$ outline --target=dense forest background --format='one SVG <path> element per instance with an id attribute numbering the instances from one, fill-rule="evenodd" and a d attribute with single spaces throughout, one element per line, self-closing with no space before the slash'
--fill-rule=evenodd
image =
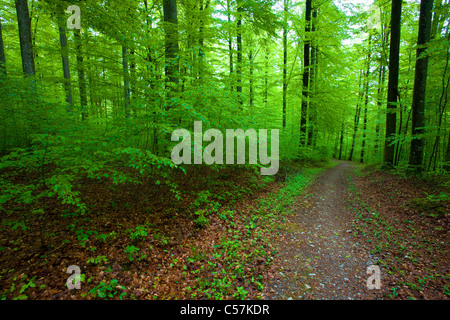
<path id="1" fill-rule="evenodd" d="M 85 161 L 93 160 L 90 150 L 117 151 L 126 149 L 145 150 L 156 156 L 167 157 L 170 141 L 166 135 L 178 127 L 192 129 L 194 120 L 204 121 L 204 128 L 277 128 L 281 130 L 281 155 L 283 159 L 337 158 L 370 163 L 384 162 L 402 168 L 408 165 L 421 165 L 425 171 L 441 171 L 449 160 L 449 132 L 446 109 L 448 97 L 448 3 L 438 0 L 429 14 L 429 33 L 425 48 L 418 45 L 418 36 L 420 3 L 411 0 L 402 4 L 397 38 L 391 34 L 391 1 L 377 1 L 371 7 L 365 2 L 299 1 L 168 1 L 163 3 L 142 1 L 33 1 L 16 6 L 13 1 L 2 1 L 2 48 L 0 58 L 2 65 L 1 151 L 8 154 L 12 149 L 47 144 L 50 149 L 57 146 L 74 150 L 75 144 L 82 148 L 72 156 Z M 427 81 L 420 84 L 426 96 L 423 120 L 414 123 L 413 97 L 417 50 L 422 50 L 428 65 Z M 391 82 L 395 92 L 388 104 L 396 111 L 387 113 L 389 63 L 391 40 L 399 43 L 397 84 Z M 80 7 L 81 29 L 67 29 L 66 21 L 72 15 L 64 12 L 72 3 Z M 410 159 L 411 144 L 419 140 L 423 143 L 420 161 Z M 391 155 L 383 157 L 385 144 Z M 22 14 L 25 21 L 17 23 Z"/>
<path id="2" fill-rule="evenodd" d="M 171 133 L 178 128 L 193 130 L 194 121 L 203 121 L 203 129 L 280 129 L 280 162 L 307 164 L 323 162 L 332 158 L 379 166 L 394 172 L 423 176 L 448 177 L 450 162 L 450 127 L 448 106 L 450 75 L 450 2 L 446 0 L 399 1 L 289 0 L 103 0 L 66 1 L 62 0 L 0 0 L 0 173 L 0 207 L 4 225 L 20 233 L 31 229 L 37 245 L 48 250 L 57 215 L 78 221 L 68 228 L 81 243 L 95 233 L 80 226 L 81 216 L 98 212 L 97 197 L 115 211 L 118 206 L 138 206 L 138 201 L 130 193 L 145 190 L 171 196 L 160 207 L 169 207 L 189 194 L 197 227 L 208 224 L 202 205 L 217 212 L 212 191 L 195 189 L 215 177 L 233 176 L 228 165 L 196 166 L 176 165 L 171 162 Z M 194 186 L 180 182 L 180 176 L 203 176 Z M 126 252 L 135 261 L 138 249 L 133 241 Z M 110 200 L 110 193 L 120 194 L 135 200 Z M 283 179 L 290 167 L 282 165 L 276 179 Z M 148 232 L 135 226 L 134 241 Z M 236 167 L 250 173 L 256 166 L 242 165 Z M 73 4 L 80 8 L 78 20 L 76 9 L 66 11 Z M 155 234 L 158 243 L 168 244 Z"/>

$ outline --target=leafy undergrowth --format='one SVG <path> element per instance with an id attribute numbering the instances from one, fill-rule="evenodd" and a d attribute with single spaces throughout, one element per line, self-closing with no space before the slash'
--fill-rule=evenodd
<path id="1" fill-rule="evenodd" d="M 351 181 L 351 190 L 350 205 L 356 216 L 354 228 L 361 242 L 366 244 L 377 263 L 382 269 L 382 288 L 386 299 L 448 299 L 450 295 L 448 250 L 449 214 L 449 201 L 448 190 L 430 181 L 409 177 L 403 177 L 386 172 L 366 169 L 360 170 L 360 174 Z"/>
<path id="2" fill-rule="evenodd" d="M 90 179 L 85 177 L 76 181 L 76 194 L 80 195 L 86 209 L 81 213 L 73 203 L 62 204 L 55 196 L 46 197 L 45 220 L 38 216 L 31 205 L 20 207 L 15 203 L 5 202 L 0 229 L 0 294 L 3 299 L 259 299 L 263 290 L 265 273 L 275 253 L 270 243 L 272 227 L 278 223 L 278 215 L 292 202 L 292 196 L 316 169 L 307 169 L 295 175 L 301 168 L 292 165 L 283 167 L 275 177 L 260 176 L 258 171 L 240 166 L 225 167 L 218 170 L 203 166 L 189 166 L 185 173 L 171 177 L 179 192 L 174 193 L 167 184 L 156 184 L 147 178 L 140 184 L 126 183 L 114 184 L 109 177 Z M 71 274 L 66 271 L 72 265 L 80 267 L 81 289 L 69 290 L 66 283 Z M 284 188 L 280 181 L 292 179 L 296 182 Z M 15 177 L 25 184 L 30 176 Z"/>

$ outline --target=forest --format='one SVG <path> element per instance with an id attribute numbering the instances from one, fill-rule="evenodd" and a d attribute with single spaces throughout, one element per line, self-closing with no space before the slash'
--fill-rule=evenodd
<path id="1" fill-rule="evenodd" d="M 0 0 L 0 296 L 2 300 L 309 300 L 321 299 L 448 300 L 450 295 L 448 250 L 450 166 L 450 127 L 448 101 L 450 78 L 450 0 Z"/>

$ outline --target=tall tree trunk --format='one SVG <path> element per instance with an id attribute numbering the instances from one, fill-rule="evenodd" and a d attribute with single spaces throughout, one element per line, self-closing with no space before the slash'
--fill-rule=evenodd
<path id="1" fill-rule="evenodd" d="M 359 95 L 354 118 L 354 127 L 352 140 L 352 144 L 349 157 L 349 161 L 353 161 L 353 156 L 355 148 L 357 131 L 358 131 L 361 109 L 360 105 L 364 94 L 364 90 L 362 88 L 362 84 L 363 70 L 360 71 L 359 80 Z"/>
<path id="2" fill-rule="evenodd" d="M 243 9 L 238 2 L 238 6 L 237 10 L 238 14 L 237 23 L 237 33 L 236 37 L 237 49 L 237 63 L 236 68 L 237 84 L 236 89 L 238 97 L 238 102 L 241 106 L 243 104 L 242 93 L 242 50 L 243 52 L 242 45 L 242 15 Z"/>
<path id="3" fill-rule="evenodd" d="M 317 43 L 313 37 L 311 40 L 310 53 L 310 59 L 311 65 L 309 77 L 310 77 L 309 84 L 309 91 L 308 89 L 310 99 L 308 105 L 308 145 L 315 146 L 315 124 L 317 113 L 317 109 L 313 105 L 311 97 L 313 97 L 315 90 L 317 70 L 317 54 L 316 45 Z M 317 8 L 312 8 L 311 30 L 314 38 L 315 37 L 316 26 L 317 12 Z"/>
<path id="4" fill-rule="evenodd" d="M 204 49 L 204 20 L 205 10 L 209 7 L 210 1 L 211 0 L 207 0 L 205 4 L 204 4 L 203 0 L 200 0 L 199 7 L 200 12 L 199 27 L 198 34 L 199 32 L 199 50 L 198 54 L 199 58 L 198 75 L 198 77 L 200 81 L 201 82 L 203 78 L 204 58 L 205 54 Z"/>
<path id="5" fill-rule="evenodd" d="M 15 0 L 15 5 L 17 14 L 19 34 L 20 44 L 21 49 L 22 67 L 24 73 L 28 76 L 35 74 L 35 66 L 31 35 L 31 22 L 28 7 L 27 0 Z"/>
<path id="6" fill-rule="evenodd" d="M 151 46 L 147 44 L 147 55 L 146 59 L 147 63 L 146 62 L 147 71 L 150 73 L 148 77 L 148 83 L 150 87 L 150 88 L 154 88 L 154 79 L 157 67 L 156 68 L 156 63 L 152 57 L 152 51 Z M 149 16 L 149 11 L 148 4 L 147 0 L 144 0 L 145 11 L 146 15 L 146 19 L 145 19 L 147 27 L 147 34 L 150 39 L 151 36 L 151 31 L 152 27 L 151 24 L 151 20 Z"/>
<path id="7" fill-rule="evenodd" d="M 379 146 L 381 137 L 380 135 L 381 127 L 380 125 L 382 113 L 382 106 L 383 98 L 385 90 L 385 83 L 386 73 L 387 59 L 386 48 L 388 44 L 389 40 L 390 31 L 388 27 L 386 22 L 381 25 L 381 57 L 380 61 L 378 81 L 377 96 L 377 107 L 376 130 L 376 136 L 374 150 L 375 155 L 379 155 Z"/>
<path id="8" fill-rule="evenodd" d="M 232 78 L 233 72 L 233 52 L 232 33 L 230 30 L 228 40 L 229 60 L 229 70 L 230 78 Z M 231 25 L 231 13 L 230 0 L 227 0 L 227 13 L 228 25 Z M 231 91 L 233 91 L 233 87 L 231 84 Z"/>
<path id="9" fill-rule="evenodd" d="M 442 0 L 436 0 L 435 3 L 435 8 L 436 10 L 433 15 L 431 27 L 431 36 L 430 34 L 431 39 L 435 39 L 439 34 L 441 30 L 440 31 L 441 19 L 442 14 L 439 14 L 439 10 L 438 9 L 440 9 L 442 5 Z"/>
<path id="10" fill-rule="evenodd" d="M 58 25 L 60 42 L 61 50 L 61 55 L 63 71 L 64 81 L 64 88 L 66 96 L 66 102 L 68 105 L 68 112 L 72 111 L 73 105 L 71 85 L 69 59 L 67 41 L 67 37 L 65 27 L 64 25 L 65 21 L 61 15 L 58 15 L 57 20 L 58 18 Z"/>
<path id="11" fill-rule="evenodd" d="M 130 51 L 130 89 L 131 101 L 135 100 L 136 96 L 138 93 L 137 83 L 136 74 L 136 61 L 135 50 L 133 47 Z M 137 116 L 137 111 L 134 103 L 133 105 L 133 109 L 132 110 L 135 117 Z"/>
<path id="12" fill-rule="evenodd" d="M 178 92 L 179 74 L 179 61 L 177 57 L 179 49 L 178 40 L 178 31 L 177 27 L 178 23 L 177 14 L 177 7 L 176 0 L 163 0 L 164 21 L 165 37 L 165 52 L 166 62 L 165 73 L 168 84 L 166 87 L 172 92 Z"/>
<path id="13" fill-rule="evenodd" d="M 379 149 L 380 135 L 381 128 L 380 127 L 380 112 L 382 104 L 382 97 L 384 92 L 384 88 L 386 69 L 384 64 L 381 60 L 380 63 L 378 79 L 377 98 L 377 108 L 376 129 L 376 133 L 374 149 L 375 154 L 378 154 Z"/>
<path id="14" fill-rule="evenodd" d="M 283 33 L 283 80 L 282 103 L 282 125 L 284 130 L 286 127 L 286 119 L 287 97 L 287 30 L 288 24 L 287 20 L 288 8 L 288 0 L 284 0 L 284 10 Z"/>
<path id="15" fill-rule="evenodd" d="M 397 108 L 396 106 L 398 94 L 398 84 L 399 62 L 400 39 L 401 25 L 401 14 L 402 0 L 392 0 L 391 19 L 391 34 L 389 56 L 389 66 L 388 89 L 387 105 L 386 124 L 384 159 L 385 165 L 388 167 L 392 167 L 394 163 L 395 144 L 391 144 L 395 138 L 396 128 L 396 113 Z"/>
<path id="16" fill-rule="evenodd" d="M 306 146 L 307 140 L 307 125 L 308 103 L 308 99 L 309 95 L 308 91 L 309 85 L 309 79 L 310 57 L 310 32 L 311 10 L 311 0 L 306 0 L 305 21 L 305 31 L 304 52 L 303 72 L 302 83 L 302 95 L 303 95 L 301 108 L 300 131 L 300 146 Z"/>
<path id="17" fill-rule="evenodd" d="M 253 82 L 253 73 L 254 75 L 253 68 L 253 60 L 254 58 L 252 50 L 250 50 L 248 55 L 249 59 L 249 103 L 250 107 L 253 107 L 254 94 L 253 89 L 254 91 Z"/>
<path id="18" fill-rule="evenodd" d="M 409 165 L 413 166 L 419 171 L 423 170 L 422 164 L 423 160 L 424 138 L 423 138 L 425 122 L 425 102 L 427 77 L 428 59 L 425 46 L 430 41 L 431 20 L 432 14 L 433 0 L 422 0 L 420 7 L 417 56 L 415 71 L 415 75 L 413 95 L 412 106 L 412 134 L 414 138 L 411 142 Z"/>
<path id="19" fill-rule="evenodd" d="M 441 133 L 442 128 L 441 127 L 444 116 L 447 103 L 447 94 L 450 83 L 450 78 L 447 77 L 447 73 L 449 65 L 450 53 L 450 47 L 447 47 L 446 54 L 446 63 L 443 71 L 442 78 L 442 90 L 438 106 L 438 117 L 437 132 L 434 143 L 432 151 L 430 157 L 428 168 L 429 172 L 433 158 L 434 156 L 435 164 L 438 157 L 437 153 L 439 146 L 440 139 Z M 449 26 L 447 26 L 447 40 L 450 40 Z"/>
<path id="20" fill-rule="evenodd" d="M 1 19 L 0 20 L 0 75 L 6 76 L 7 74 L 6 64 L 6 60 L 4 48 L 3 38 L 2 34 L 2 30 Z"/>
<path id="21" fill-rule="evenodd" d="M 345 121 L 345 107 L 344 109 L 342 119 L 340 134 L 340 142 L 339 151 L 339 155 L 338 159 L 341 160 L 342 158 L 343 141 L 344 137 L 344 133 L 345 125 L 344 127 Z"/>
<path id="22" fill-rule="evenodd" d="M 76 55 L 78 79 L 80 97 L 81 111 L 82 121 L 86 120 L 88 116 L 87 107 L 87 92 L 85 74 L 84 60 L 81 33 L 79 29 L 75 29 L 74 35 L 76 51 Z"/>
<path id="23" fill-rule="evenodd" d="M 447 146 L 444 160 L 445 162 L 444 168 L 446 171 L 450 171 L 450 129 L 449 132 L 447 143 Z"/>
<path id="24" fill-rule="evenodd" d="M 128 118 L 130 117 L 130 81 L 128 63 L 128 49 L 127 47 L 123 45 L 122 48 L 122 66 L 123 70 L 124 92 L 124 105 L 125 117 Z"/>
<path id="25" fill-rule="evenodd" d="M 264 102 L 264 107 L 267 108 L 268 100 L 268 79 L 269 61 L 269 49 L 267 44 L 265 47 L 265 56 L 264 79 L 264 98 L 263 96 Z"/>
<path id="26" fill-rule="evenodd" d="M 369 33 L 368 42 L 367 66 L 366 70 L 364 87 L 365 87 L 364 91 L 365 91 L 364 111 L 363 122 L 363 135 L 361 152 L 360 161 L 362 163 L 364 163 L 365 148 L 366 142 L 367 119 L 367 113 L 369 97 L 369 77 L 370 73 L 371 55 L 371 43 L 372 35 L 370 34 Z"/>

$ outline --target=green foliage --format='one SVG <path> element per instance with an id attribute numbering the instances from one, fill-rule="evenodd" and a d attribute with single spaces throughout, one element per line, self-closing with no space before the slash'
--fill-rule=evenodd
<path id="1" fill-rule="evenodd" d="M 117 279 L 113 279 L 108 282 L 104 281 L 102 281 L 95 287 L 88 291 L 93 297 L 97 297 L 103 299 L 113 298 L 118 295 L 121 301 L 126 295 L 126 292 L 121 292 L 117 290 L 123 290 L 127 289 L 124 286 L 118 285 L 118 281 Z"/>
<path id="2" fill-rule="evenodd" d="M 243 289 L 245 288 L 241 287 L 237 287 L 236 290 L 236 291 L 233 295 L 234 298 L 242 300 L 246 298 L 246 296 L 248 293 L 249 292 Z"/>
<path id="3" fill-rule="evenodd" d="M 142 225 L 138 225 L 137 227 L 136 225 L 135 231 L 130 234 L 130 238 L 134 243 L 144 240 L 147 236 L 147 227 Z"/>
<path id="4" fill-rule="evenodd" d="M 132 245 L 126 247 L 125 252 L 127 254 L 128 258 L 129 261 L 132 262 L 136 259 L 137 255 L 137 254 L 140 250 L 141 249 Z"/>
<path id="5" fill-rule="evenodd" d="M 204 214 L 204 210 L 198 210 L 193 213 L 198 217 L 194 220 L 194 221 L 197 226 L 197 227 L 201 228 L 205 227 L 209 224 L 209 220 Z"/>
<path id="6" fill-rule="evenodd" d="M 107 260 L 106 256 L 98 256 L 94 258 L 94 257 L 89 258 L 86 263 L 90 264 L 89 263 L 97 265 L 99 264 L 106 263 L 108 262 L 108 258 Z"/>

